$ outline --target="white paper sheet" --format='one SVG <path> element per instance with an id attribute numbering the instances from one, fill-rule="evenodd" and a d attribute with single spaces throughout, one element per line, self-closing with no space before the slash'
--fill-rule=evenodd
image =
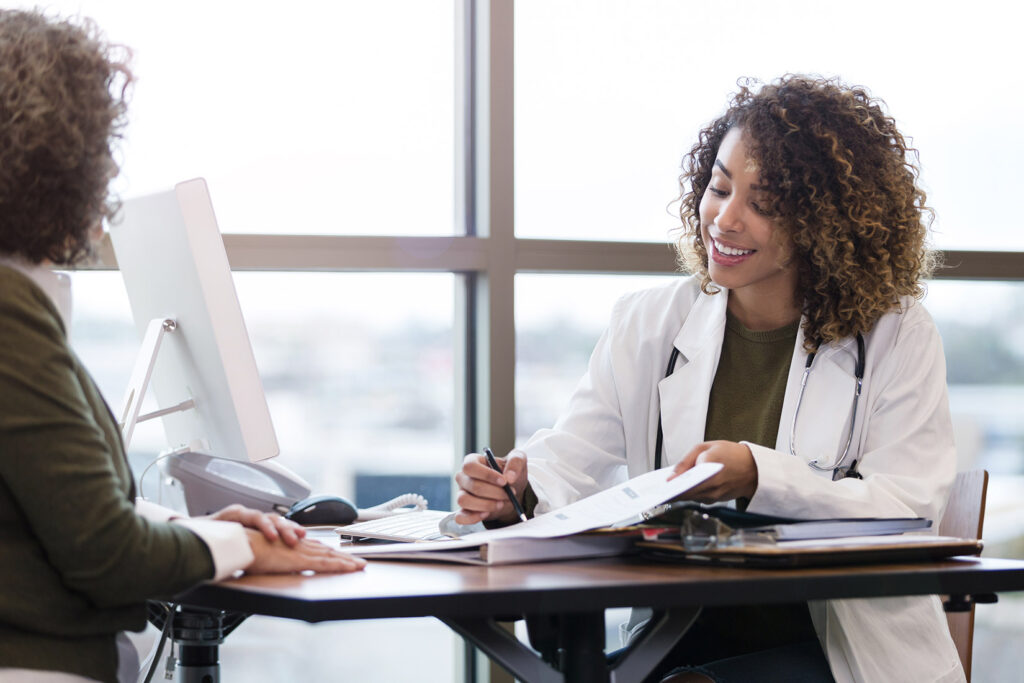
<path id="1" fill-rule="evenodd" d="M 717 463 L 702 463 L 669 482 L 671 467 L 646 473 L 616 486 L 530 520 L 507 527 L 470 534 L 457 540 L 424 542 L 414 544 L 418 551 L 445 550 L 475 547 L 504 538 L 552 538 L 570 535 L 597 528 L 611 526 L 622 520 L 633 518 L 645 511 L 679 496 L 712 476 L 723 467 Z M 395 553 L 408 553 L 411 549 L 407 543 L 371 546 L 343 545 L 344 551 L 359 555 L 385 555 Z"/>
<path id="2" fill-rule="evenodd" d="M 621 484 L 522 523 L 507 527 L 468 535 L 462 538 L 479 543 L 496 538 L 511 537 L 527 537 L 546 538 L 569 535 L 601 527 L 611 526 L 674 498 L 711 477 L 721 469 L 723 465 L 716 463 L 701 463 L 674 480 L 667 481 L 672 471 L 671 467 L 646 473 Z"/>

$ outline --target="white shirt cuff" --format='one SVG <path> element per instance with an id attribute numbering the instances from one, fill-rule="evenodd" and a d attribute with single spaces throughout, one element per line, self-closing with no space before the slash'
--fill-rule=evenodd
<path id="1" fill-rule="evenodd" d="M 147 520 L 157 522 L 173 522 L 187 528 L 194 533 L 207 545 L 213 561 L 215 574 L 214 581 L 229 578 L 252 563 L 254 555 L 249 544 L 247 534 L 242 526 L 234 522 L 229 522 L 190 518 L 176 511 L 141 498 L 135 498 L 135 512 Z"/>
<path id="2" fill-rule="evenodd" d="M 140 516 L 150 521 L 161 522 L 166 522 L 176 518 L 186 516 L 172 509 L 167 508 L 142 498 L 135 498 L 135 512 Z"/>
<path id="3" fill-rule="evenodd" d="M 217 581 L 229 578 L 252 563 L 254 556 L 244 528 L 239 523 L 180 517 L 173 520 L 173 523 L 186 527 L 198 536 L 208 546 L 214 565 L 214 580 Z"/>

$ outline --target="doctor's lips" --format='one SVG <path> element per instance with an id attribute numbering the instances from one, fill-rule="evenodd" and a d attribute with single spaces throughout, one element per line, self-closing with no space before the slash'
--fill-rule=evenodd
<path id="1" fill-rule="evenodd" d="M 728 245 L 720 242 L 712 236 L 709 240 L 712 246 L 711 257 L 714 262 L 721 265 L 736 265 L 743 262 L 750 256 L 756 253 L 757 249 L 744 249 Z"/>

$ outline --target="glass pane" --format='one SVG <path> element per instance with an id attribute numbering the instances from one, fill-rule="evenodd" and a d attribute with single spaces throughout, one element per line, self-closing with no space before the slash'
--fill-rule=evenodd
<path id="1" fill-rule="evenodd" d="M 613 305 L 623 295 L 629 292 L 658 286 L 672 281 L 676 276 L 543 275 L 520 274 L 515 281 L 516 373 L 516 442 L 521 445 L 538 429 L 551 426 L 566 407 L 573 390 L 586 370 L 593 347 L 608 323 Z"/>
<path id="2" fill-rule="evenodd" d="M 298 620 L 252 616 L 227 637 L 220 649 L 222 683 L 349 682 L 413 681 L 428 683 L 454 683 L 461 680 L 457 673 L 457 658 L 461 658 L 463 642 L 444 624 L 433 618 L 365 620 L 307 623 Z"/>
<path id="3" fill-rule="evenodd" d="M 381 502 L 354 488 L 356 475 L 443 477 L 447 494 L 454 454 L 453 290 L 454 276 L 447 274 L 370 274 L 238 272 L 234 276 L 281 447 L 279 461 L 308 479 L 316 490 L 348 496 L 364 507 Z M 433 508 L 448 509 L 448 500 L 430 500 Z"/>
<path id="4" fill-rule="evenodd" d="M 1024 283 L 932 282 L 926 301 L 943 337 L 960 470 L 983 468 L 990 472 L 984 523 L 985 556 L 1024 558 L 1024 351 L 1020 343 L 1024 329 L 1020 321 L 1024 312 Z M 1020 669 L 1019 659 L 1008 646 L 1024 634 L 1024 597 L 1018 594 L 1003 594 L 996 605 L 979 605 L 976 610 L 972 680 L 1010 680 Z"/>
<path id="5" fill-rule="evenodd" d="M 235 281 L 281 449 L 278 462 L 296 471 L 317 490 L 359 499 L 355 486 L 356 475 L 411 475 L 450 478 L 454 450 L 453 275 L 285 273 L 235 272 Z M 118 272 L 74 272 L 75 301 L 72 342 L 112 406 L 119 406 L 139 347 L 123 285 Z M 137 433 L 132 443 L 137 475 L 166 445 L 161 428 L 147 434 Z M 447 508 L 448 500 L 437 500 L 434 507 Z"/>
<path id="6" fill-rule="evenodd" d="M 119 272 L 75 271 L 71 273 L 73 298 L 71 327 L 69 332 L 71 345 L 99 387 L 114 416 L 121 413 L 125 393 L 140 345 L 122 278 Z M 159 478 L 154 469 L 146 470 L 158 454 L 167 448 L 166 438 L 158 419 L 137 424 L 128 453 L 129 460 L 137 480 L 145 471 L 144 488 L 146 495 L 155 494 Z M 158 408 L 152 397 L 143 404 L 142 413 Z"/>
<path id="7" fill-rule="evenodd" d="M 303 475 L 317 493 L 339 493 L 365 507 L 382 501 L 389 475 L 407 475 L 415 491 L 420 482 L 443 482 L 443 496 L 449 496 L 453 457 L 453 275 L 236 273 L 235 280 L 283 455 L 275 460 Z M 400 680 L 446 683 L 455 679 L 458 637 L 436 620 L 412 619 L 307 624 L 288 620 L 257 617 L 247 620 L 221 647 L 225 680 Z M 139 346 L 121 276 L 116 272 L 73 272 L 74 302 L 72 344 L 117 412 Z M 137 477 L 167 445 L 158 419 L 138 426 L 129 458 Z M 152 469 L 143 486 L 155 498 L 159 478 Z M 408 657 L 390 658 L 395 642 L 403 642 Z M 450 509 L 450 499 L 430 497 L 432 507 Z M 281 643 L 303 643 L 303 655 L 279 647 Z M 358 656 L 338 658 L 338 644 Z M 431 661 L 429 672 L 415 663 Z M 356 489 L 357 476 L 369 489 Z"/>
<path id="8" fill-rule="evenodd" d="M 739 76 L 752 76 L 769 80 L 788 72 L 822 73 L 867 86 L 886 101 L 903 130 L 921 151 L 922 180 L 937 214 L 936 244 L 944 248 L 1024 249 L 1024 234 L 1006 217 L 1001 204 L 980 198 L 1010 196 L 1024 181 L 1024 171 L 1016 161 L 1024 154 L 1024 128 L 1007 123 L 1024 119 L 1024 92 L 1004 85 L 1014 82 L 1019 42 L 1015 22 L 991 20 L 1004 15 L 1001 2 L 982 0 L 965 11 L 963 4 L 874 0 L 853 4 L 792 0 L 770 2 L 735 0 L 710 7 L 668 0 L 639 3 L 626 0 L 554 0 L 515 4 L 516 234 L 532 237 L 661 241 L 678 220 L 666 215 L 665 206 L 678 195 L 676 179 L 682 154 L 691 147 L 700 126 L 722 112 Z M 914 65 L 911 78 L 893 64 Z"/>
<path id="9" fill-rule="evenodd" d="M 63 14 L 78 13 L 94 18 L 110 39 L 132 47 L 137 80 L 130 106 L 119 191 L 125 197 L 169 189 L 174 183 L 199 176 L 207 178 L 223 232 L 311 234 L 451 234 L 453 227 L 454 44 L 454 3 L 424 3 L 417 0 L 356 1 L 300 0 L 287 6 L 184 0 L 170 4 L 140 3 L 129 0 L 67 0 L 46 3 L 47 7 Z"/>

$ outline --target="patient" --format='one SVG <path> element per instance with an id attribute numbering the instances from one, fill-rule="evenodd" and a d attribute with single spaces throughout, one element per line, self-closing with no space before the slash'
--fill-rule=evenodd
<path id="1" fill-rule="evenodd" d="M 0 10 L 0 578 L 0 682 L 118 681 L 134 679 L 139 669 L 120 632 L 145 627 L 145 599 L 171 596 L 203 581 L 228 577 L 240 570 L 254 573 L 345 572 L 361 569 L 365 562 L 308 539 L 300 527 L 279 517 L 234 505 L 206 519 L 174 518 L 174 512 L 139 501 L 114 418 L 91 378 L 68 344 L 69 281 L 50 267 L 72 265 L 86 259 L 116 205 L 108 195 L 108 183 L 117 173 L 112 147 L 124 125 L 126 89 L 132 78 L 126 63 L 127 51 L 106 44 L 92 22 L 49 19 L 37 12 Z"/>

